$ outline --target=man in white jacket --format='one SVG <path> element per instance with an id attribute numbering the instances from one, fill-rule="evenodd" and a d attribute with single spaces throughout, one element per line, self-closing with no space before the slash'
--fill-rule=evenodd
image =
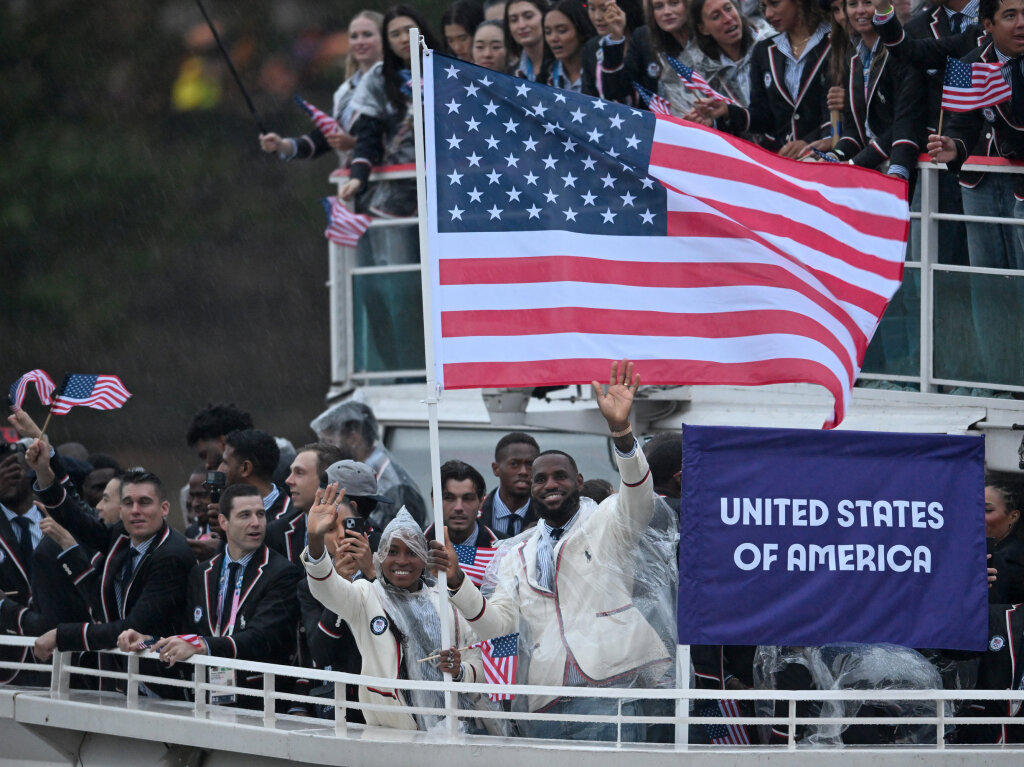
<path id="1" fill-rule="evenodd" d="M 648 687 L 663 676 L 671 661 L 666 645 L 633 603 L 633 585 L 638 543 L 653 513 L 655 499 L 648 465 L 632 433 L 629 418 L 640 376 L 633 377 L 633 363 L 613 363 L 607 391 L 594 381 L 596 399 L 613 437 L 621 481 L 618 493 L 597 506 L 579 497 L 583 479 L 571 457 L 559 451 L 543 451 L 533 463 L 532 497 L 541 522 L 511 546 L 498 566 L 497 584 L 491 597 L 486 599 L 460 569 L 453 550 L 431 541 L 430 565 L 447 570 L 450 599 L 482 639 L 520 631 L 520 681 L 530 684 L 599 687 Z M 530 736 L 587 739 L 615 739 L 615 726 L 523 721 Z M 529 711 L 615 714 L 615 702 L 608 699 L 534 697 L 528 701 Z M 632 737 L 642 737 L 642 728 L 633 728 Z M 624 705 L 624 714 L 636 708 Z"/>

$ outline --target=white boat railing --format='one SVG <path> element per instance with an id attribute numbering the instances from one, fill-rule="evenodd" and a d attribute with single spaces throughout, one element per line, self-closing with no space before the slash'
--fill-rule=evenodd
<path id="1" fill-rule="evenodd" d="M 151 699 L 139 694 L 139 685 L 177 687 L 191 700 L 161 707 L 162 714 L 174 709 L 176 716 L 205 720 L 216 711 L 228 711 L 249 723 L 275 729 L 279 721 L 290 720 L 331 729 L 337 737 L 357 736 L 364 740 L 376 729 L 346 721 L 346 710 L 394 712 L 469 720 L 559 721 L 571 724 L 608 723 L 616 726 L 616 740 L 587 747 L 664 750 L 669 744 L 623 741 L 622 729 L 632 724 L 663 724 L 677 728 L 676 748 L 688 748 L 684 734 L 689 725 L 737 724 L 787 728 L 787 743 L 753 748 L 792 749 L 804 746 L 798 740 L 798 728 L 805 725 L 860 725 L 934 727 L 934 739 L 927 743 L 891 744 L 899 749 L 932 752 L 965 747 L 945 742 L 950 729 L 958 725 L 1021 725 L 1022 717 L 955 716 L 946 707 L 964 701 L 1003 701 L 1010 705 L 1024 703 L 1024 690 L 858 689 L 830 690 L 740 690 L 607 688 L 429 682 L 379 678 L 353 674 L 198 655 L 185 662 L 194 668 L 193 680 L 176 679 L 139 673 L 139 660 L 158 657 L 157 653 L 126 654 L 124 671 L 103 670 L 74 664 L 75 653 L 55 652 L 50 664 L 0 661 L 0 669 L 13 669 L 50 674 L 50 687 L 29 688 L 33 697 L 44 696 L 56 703 L 74 701 L 75 706 L 90 705 L 91 697 L 71 685 L 72 677 L 120 681 L 125 685 L 124 710 L 146 709 Z M 499 693 L 556 698 L 595 698 L 617 701 L 616 714 L 588 715 L 476 709 L 364 703 L 346 700 L 346 685 L 487 695 Z M 810 701 L 885 702 L 914 701 L 934 704 L 934 713 L 917 716 L 830 716 L 798 714 L 798 704 Z M 739 701 L 787 701 L 787 713 L 783 716 L 718 717 L 690 714 L 690 704 L 701 701 L 716 701 L 724 697 Z M 279 680 L 300 678 L 335 686 L 332 698 L 284 692 L 275 689 Z M 636 715 L 623 713 L 622 703 L 636 700 L 667 701 L 677 704 L 673 715 Z M 209 668 L 226 668 L 263 678 L 258 687 L 210 683 Z M 278 701 L 333 707 L 332 719 L 317 719 L 277 713 Z M 253 709 L 209 703 L 206 693 L 229 694 L 258 700 Z M 466 736 L 453 727 L 435 727 L 431 732 L 431 742 L 459 742 Z M 0 637 L 0 647 L 32 647 L 34 637 Z M 1003 746 L 1024 756 L 1024 744 Z M 124 653 L 112 649 L 104 654 L 125 657 Z M 110 708 L 109 701 L 92 703 L 98 707 Z M 842 744 L 819 746 L 832 749 Z"/>

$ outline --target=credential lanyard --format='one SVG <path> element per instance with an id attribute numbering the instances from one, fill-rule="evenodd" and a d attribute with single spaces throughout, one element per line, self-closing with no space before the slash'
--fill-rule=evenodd
<path id="1" fill-rule="evenodd" d="M 227 575 L 223 575 L 221 579 L 221 598 L 219 602 L 217 624 L 215 632 L 215 636 L 231 636 L 239 609 L 241 588 L 244 574 L 244 567 L 239 567 L 238 573 L 235 584 L 229 620 L 226 626 L 223 625 L 223 614 L 225 590 Z"/>

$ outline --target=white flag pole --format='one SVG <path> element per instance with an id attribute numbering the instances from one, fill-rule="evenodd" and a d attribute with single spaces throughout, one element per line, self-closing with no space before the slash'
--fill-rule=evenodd
<path id="1" fill-rule="evenodd" d="M 424 82 L 424 67 L 429 78 L 432 71 L 432 51 L 424 48 L 425 40 L 414 27 L 410 32 L 411 63 L 418 217 L 426 379 L 426 393 L 425 402 L 428 412 L 429 442 L 431 472 L 434 539 L 444 543 L 444 526 L 441 500 L 438 407 L 441 391 L 436 375 L 432 291 L 434 266 L 430 257 L 429 223 L 423 100 L 423 87 L 429 88 L 432 94 L 432 85 Z M 452 608 L 448 605 L 446 572 L 438 571 L 437 609 L 440 619 L 441 651 L 453 646 L 453 640 L 447 616 Z M 457 699 L 454 693 L 445 693 L 446 708 L 454 709 Z M 449 732 L 454 735 L 458 730 L 458 718 L 448 717 Z M 444 673 L 445 682 L 452 680 L 450 674 Z M 422 49 L 423 64 L 419 54 Z"/>

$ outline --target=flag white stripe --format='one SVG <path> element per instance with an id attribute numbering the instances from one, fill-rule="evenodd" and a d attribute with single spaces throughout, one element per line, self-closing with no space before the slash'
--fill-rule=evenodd
<path id="1" fill-rule="evenodd" d="M 747 311 L 779 311 L 805 316 L 817 322 L 847 350 L 851 364 L 856 365 L 856 346 L 848 331 L 838 320 L 802 294 L 788 289 L 768 286 L 729 286 L 692 288 L 643 287 L 571 282 L 545 282 L 533 284 L 462 285 L 441 287 L 440 296 L 446 311 L 485 311 L 489 310 L 526 311 L 570 306 L 605 312 L 609 306 L 631 307 L 638 310 L 670 313 L 707 314 L 735 314 Z M 567 354 L 563 351 L 554 358 L 564 358 Z M 568 356 L 588 357 L 584 353 Z M 603 334 L 593 334 L 602 338 L 610 337 Z"/>
<path id="2" fill-rule="evenodd" d="M 456 364 L 462 362 L 487 363 L 509 363 L 582 358 L 628 358 L 635 361 L 665 358 L 670 351 L 673 359 L 732 364 L 765 361 L 782 358 L 802 359 L 820 363 L 833 373 L 848 395 L 851 382 L 841 362 L 827 346 L 807 337 L 787 334 L 770 334 L 732 338 L 707 338 L 622 335 L 598 335 L 574 333 L 552 333 L 538 335 L 444 338 L 444 364 Z"/>

